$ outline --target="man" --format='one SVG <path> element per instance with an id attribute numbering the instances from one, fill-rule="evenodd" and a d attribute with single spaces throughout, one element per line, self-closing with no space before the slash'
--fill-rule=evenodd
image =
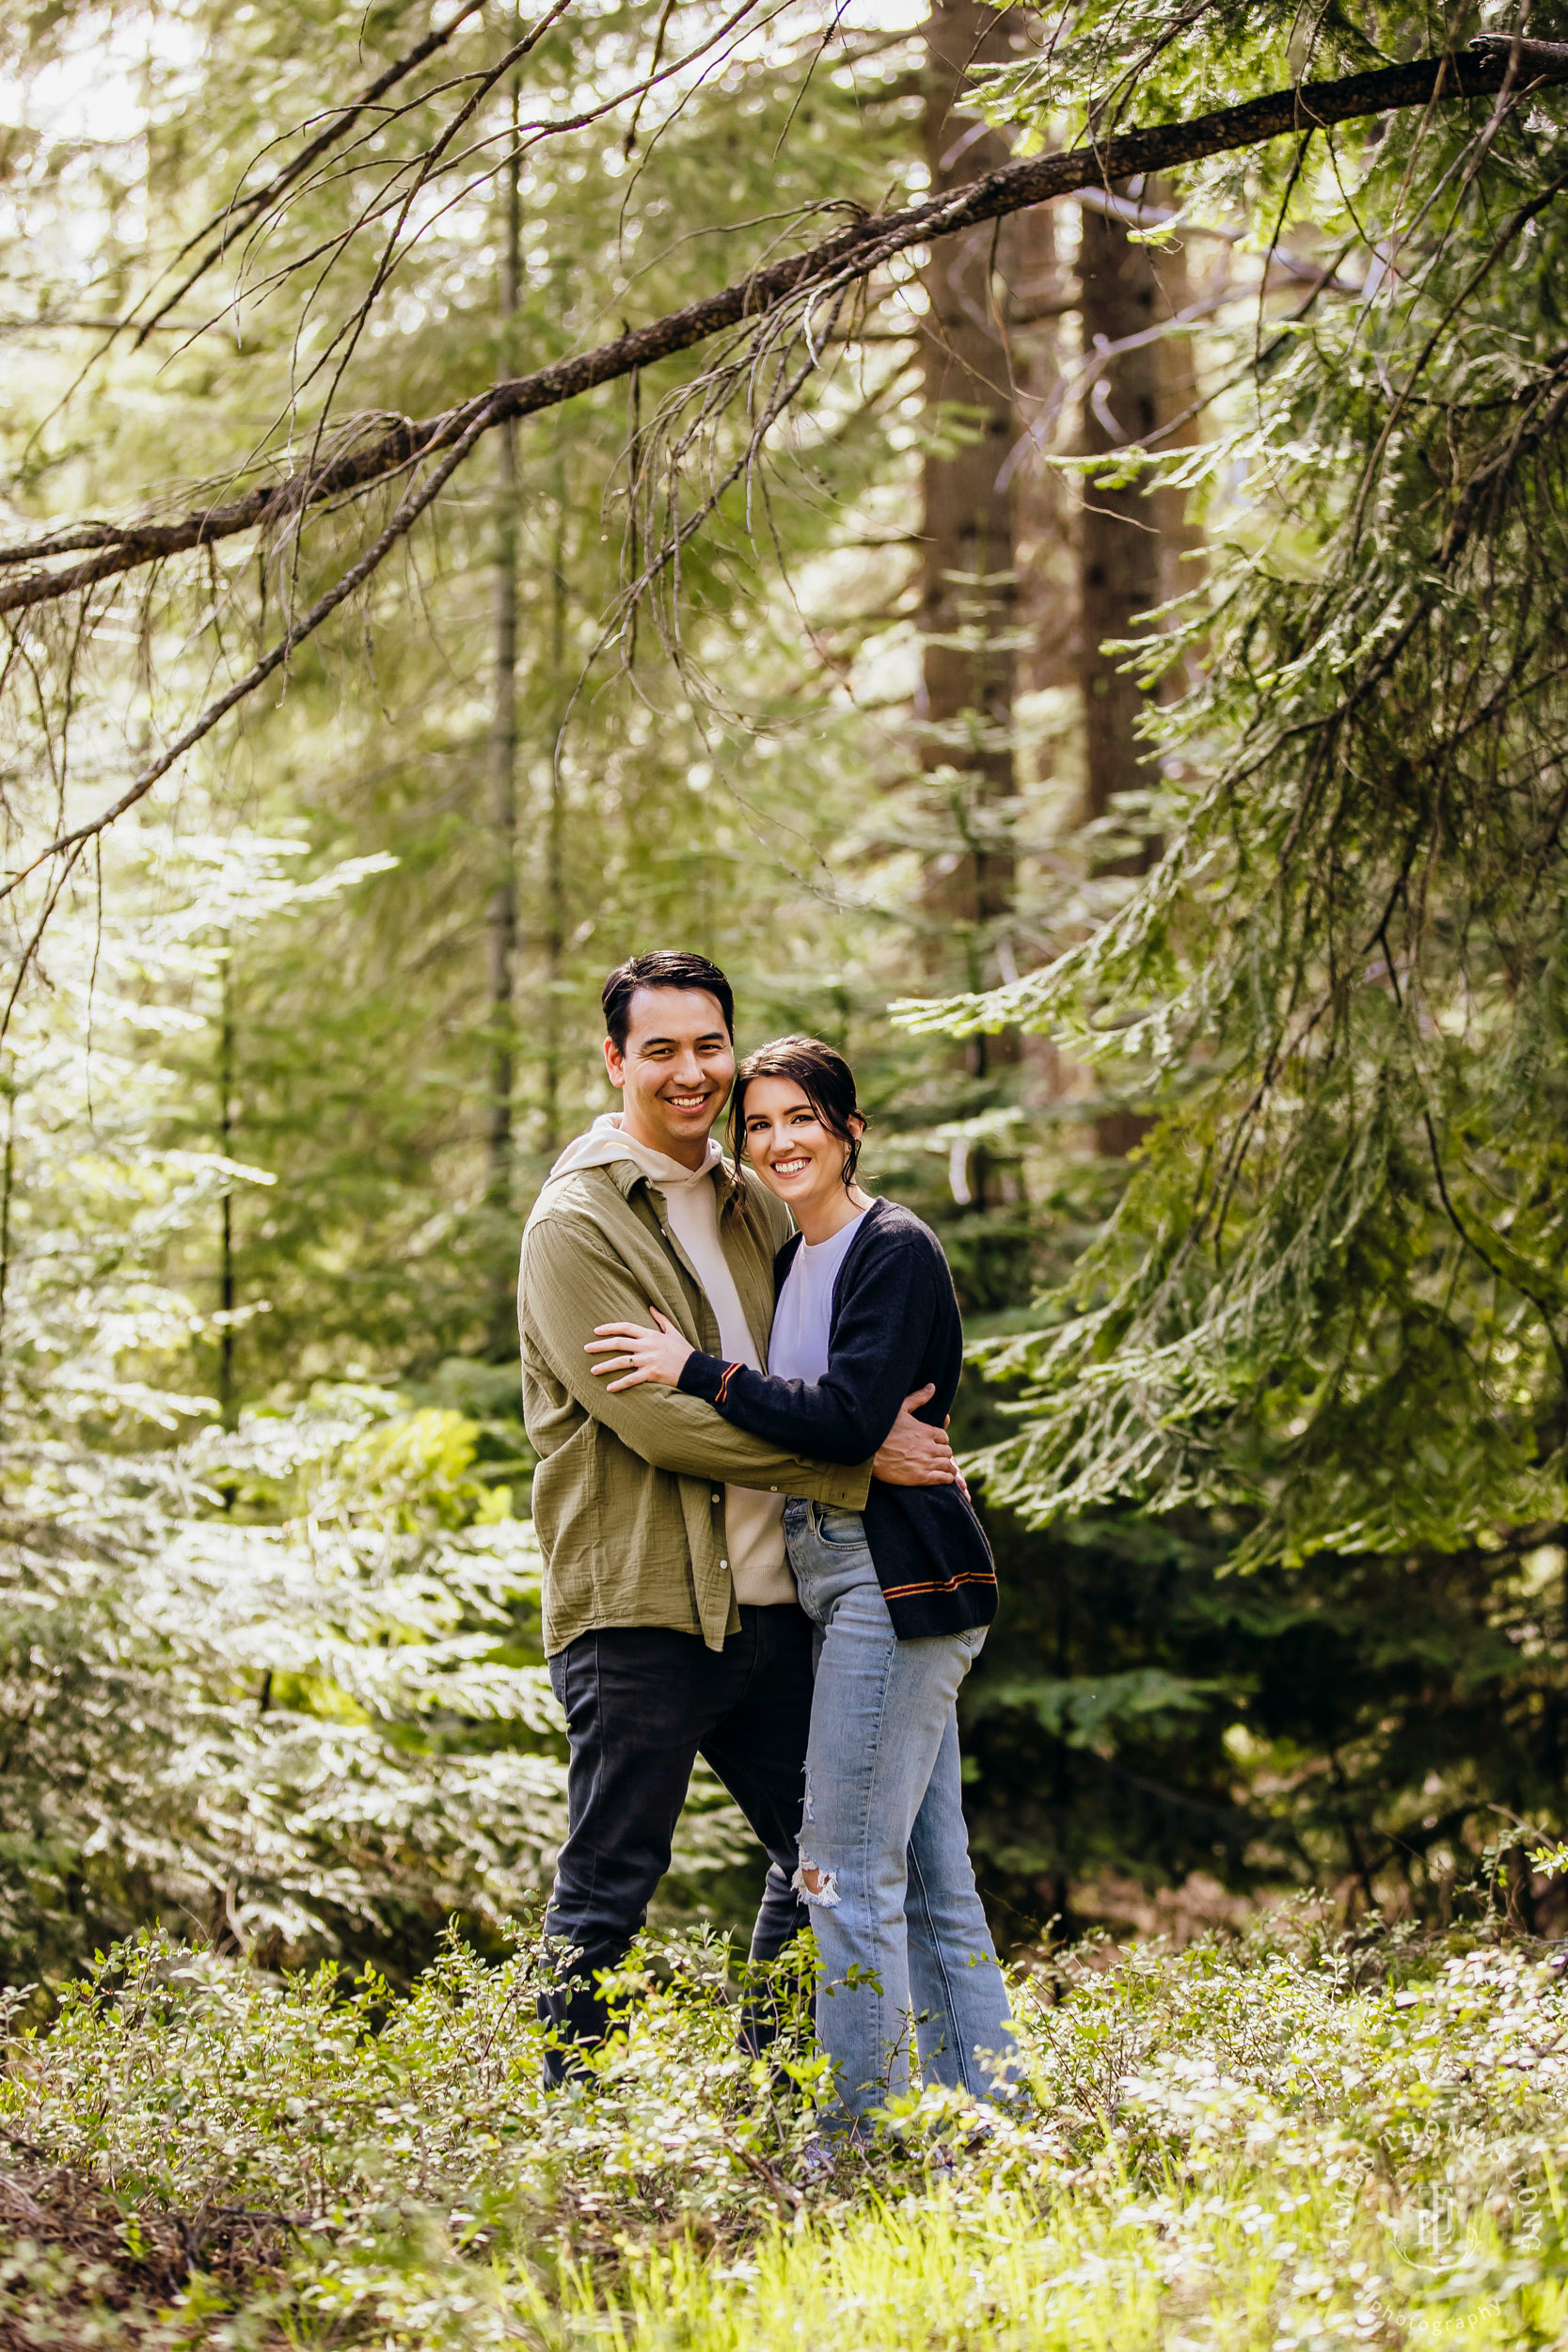
<path id="1" fill-rule="evenodd" d="M 624 1101 L 560 1156 L 528 1222 L 522 1245 L 519 1305 L 525 1424 L 539 1456 L 532 1510 L 544 1557 L 545 1647 L 569 1731 L 568 1828 L 546 1915 L 546 1931 L 576 1954 L 567 1981 L 541 2006 L 566 2043 L 602 2039 L 607 2010 L 595 1977 L 622 1961 L 668 1864 L 695 1756 L 703 1754 L 746 1816 L 771 1863 L 751 1947 L 753 1960 L 774 1959 L 799 1924 L 793 1887 L 812 1690 L 812 1634 L 785 1564 L 782 1513 L 789 1493 L 858 1511 L 873 1475 L 896 1485 L 946 1484 L 957 1474 L 945 1436 L 903 1412 L 873 1462 L 851 1469 L 796 1459 L 730 1426 L 695 1397 L 651 1384 L 610 1392 L 585 1349 L 598 1326 L 662 1311 L 702 1350 L 765 1367 L 773 1310 L 773 1258 L 791 1229 L 786 1211 L 749 1172 L 728 1170 L 709 1132 L 724 1109 L 734 1078 L 733 993 L 722 972 L 697 954 L 666 951 L 635 958 L 610 975 L 604 989 L 606 1070 Z M 567 2071 L 559 2047 L 549 2060 L 552 2080 Z"/>

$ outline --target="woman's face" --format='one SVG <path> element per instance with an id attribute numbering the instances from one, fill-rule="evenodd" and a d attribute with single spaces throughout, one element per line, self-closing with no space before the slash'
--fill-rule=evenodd
<path id="1" fill-rule="evenodd" d="M 756 1078 L 747 1087 L 744 1110 L 744 1151 L 751 1164 L 769 1188 L 791 1207 L 799 1223 L 809 1221 L 812 1210 L 843 1198 L 843 1168 L 847 1149 L 845 1140 L 824 1125 L 801 1086 L 794 1080 L 773 1076 Z"/>

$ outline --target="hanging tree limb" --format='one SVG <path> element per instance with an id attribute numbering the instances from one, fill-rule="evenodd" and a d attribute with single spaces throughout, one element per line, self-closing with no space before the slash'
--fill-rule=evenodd
<path id="1" fill-rule="evenodd" d="M 131 784 L 118 801 L 95 818 L 56 837 L 0 889 L 2 900 L 50 859 L 64 854 L 69 862 L 59 875 L 38 930 L 24 953 L 23 973 L 36 952 L 45 925 L 70 868 L 88 840 L 103 833 L 132 806 L 232 708 L 273 675 L 297 648 L 370 577 L 436 499 L 482 437 L 495 422 L 493 401 L 477 403 L 467 426 L 426 480 L 410 489 L 377 538 L 305 612 L 299 615 L 259 660 L 212 703 Z M 14 987 L 0 1025 L 1 1041 L 15 1000 Z"/>
<path id="2" fill-rule="evenodd" d="M 887 215 L 866 215 L 806 251 L 770 263 L 744 279 L 610 342 L 527 375 L 431 418 L 359 431 L 350 444 L 325 455 L 314 470 L 251 487 L 235 498 L 166 520 L 87 524 L 0 551 L 0 566 L 30 566 L 0 584 L 0 613 L 53 602 L 111 577 L 298 516 L 305 509 L 369 488 L 467 437 L 476 417 L 486 411 L 486 428 L 536 413 L 697 345 L 721 331 L 849 280 L 865 278 L 903 251 L 1091 186 L 1148 175 L 1311 129 L 1451 99 L 1481 98 L 1568 81 L 1568 45 L 1495 39 L 1470 51 L 1272 93 L 1189 119 L 1116 135 L 1102 142 L 1014 163 L 939 198 Z M 61 569 L 41 568 L 49 557 L 91 549 L 85 562 Z"/>
<path id="3" fill-rule="evenodd" d="M 0 565 L 33 565 L 0 585 L 0 614 L 56 601 L 103 580 L 256 528 L 272 528 L 326 501 L 341 501 L 439 457 L 369 547 L 248 672 L 201 712 L 105 811 L 48 844 L 0 889 L 3 899 L 51 858 L 70 858 L 126 811 L 376 571 L 486 432 L 699 344 L 730 327 L 803 336 L 815 366 L 820 348 L 811 317 L 834 312 L 848 289 L 911 248 L 1076 191 L 1255 146 L 1282 135 L 1455 98 L 1509 98 L 1568 80 L 1568 45 L 1494 39 L 1472 44 L 1472 51 L 1323 83 L 1303 85 L 1178 123 L 1117 135 L 1091 145 L 1007 166 L 949 194 L 890 215 L 866 215 L 806 251 L 760 267 L 750 278 L 599 348 L 493 388 L 479 397 L 424 421 L 361 420 L 315 468 L 168 522 L 79 525 L 0 553 Z M 89 550 L 87 562 L 53 571 L 39 567 L 47 557 Z"/>

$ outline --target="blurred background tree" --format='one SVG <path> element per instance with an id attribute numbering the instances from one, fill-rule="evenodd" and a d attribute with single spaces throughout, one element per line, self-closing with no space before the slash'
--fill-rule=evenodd
<path id="1" fill-rule="evenodd" d="M 1560 294 L 1553 91 L 1386 117 L 1156 181 L 1115 181 L 891 259 L 844 305 L 756 466 L 746 455 L 772 379 L 690 351 L 495 431 L 365 585 L 87 853 L 7 900 L 20 981 L 5 1041 L 0 1354 L 11 1592 L 0 1826 L 18 1875 L 8 1965 L 54 1969 L 135 1915 L 182 1908 L 263 1954 L 324 1943 L 411 1966 L 450 1906 L 488 1932 L 547 1869 L 561 1753 L 539 1683 L 511 1303 L 519 1225 L 555 1152 L 603 1106 L 598 982 L 635 947 L 681 943 L 718 956 L 736 982 L 744 1043 L 803 1027 L 851 1055 L 873 1119 L 870 1176 L 938 1224 L 994 1385 L 967 1384 L 962 1435 L 984 1457 L 1007 1610 L 966 1699 L 974 1838 L 1003 1938 L 1210 1915 L 1291 1883 L 1439 1912 L 1512 1816 L 1561 1824 L 1563 1643 L 1560 698 L 1554 672 Z M 0 235 L 8 535 L 22 548 L 86 518 L 213 505 L 688 304 L 847 217 L 963 184 L 1027 149 L 1462 44 L 1484 12 L 1359 7 L 1307 40 L 1284 7 L 857 9 L 587 7 L 82 6 L 9 19 Z M 8 866 L 103 805 L 337 578 L 408 485 L 407 479 L 5 617 Z M 46 1796 L 76 1657 L 105 1661 L 131 1623 L 149 1740 L 90 1812 Z M 739 1916 L 754 1867 L 705 1788 L 673 1900 Z M 246 1842 L 234 1790 L 309 1770 L 319 1798 L 309 1852 Z M 222 1555 L 229 1598 L 153 1610 L 149 1584 Z M 172 1766 L 206 1722 L 225 1724 L 209 1799 Z M 436 1645 L 423 1679 L 387 1694 L 375 1655 Z M 401 1463 L 392 1502 L 364 1466 L 372 1438 Z M 311 1550 L 328 1488 L 337 1566 Z"/>

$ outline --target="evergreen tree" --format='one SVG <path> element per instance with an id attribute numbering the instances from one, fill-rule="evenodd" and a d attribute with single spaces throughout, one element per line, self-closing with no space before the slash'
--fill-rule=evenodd
<path id="1" fill-rule="evenodd" d="M 1563 1102 L 1560 620 L 1562 238 L 1554 115 L 1532 97 L 1530 52 L 1497 102 L 1315 136 L 1188 179 L 1183 212 L 1242 223 L 1295 264 L 1294 316 L 1206 343 L 1206 446 L 1174 453 L 1154 433 L 1090 488 L 1156 517 L 1163 485 L 1196 496 L 1223 556 L 1157 635 L 1146 620 L 1114 659 L 1144 691 L 1145 779 L 1122 811 L 1150 807 L 1164 853 L 1118 908 L 1022 980 L 915 1019 L 942 1034 L 1020 1023 L 1159 1114 L 1114 1216 L 1033 1316 L 985 1350 L 1016 1402 L 988 1455 L 987 1492 L 1047 1533 L 1035 1671 L 975 1694 L 995 1864 L 1042 1904 L 1085 1867 L 1113 1803 L 1138 1824 L 1121 1851 L 1189 1865 L 1203 1843 L 1240 1883 L 1256 1868 L 1344 1877 L 1357 1896 L 1441 1908 L 1507 1815 L 1560 1820 L 1565 1324 L 1559 1173 Z M 1053 57 L 988 77 L 999 117 L 1189 115 L 1237 86 L 1370 66 L 1470 34 L 1476 18 L 1369 9 L 1323 21 L 1306 56 L 1287 12 L 1083 8 Z M 1174 654 L 1188 656 L 1188 691 L 1157 703 Z M 1154 1659 L 1177 1680 L 1139 1685 Z"/>
<path id="2" fill-rule="evenodd" d="M 1563 1492 L 1559 627 L 1558 51 L 1492 46 L 1447 73 L 1480 16 L 1358 6 L 1304 33 L 1288 10 L 1084 0 L 1058 22 L 942 6 L 921 29 L 634 5 L 574 15 L 395 7 L 351 24 L 327 8 L 58 10 L 0 35 L 35 117 L 9 145 L 0 262 L 22 336 L 8 358 L 5 815 L 11 870 L 114 803 L 298 624 L 309 630 L 160 788 L 13 888 L 0 1349 L 21 1528 L 60 1528 L 56 1495 L 100 1481 L 74 1567 L 98 1636 L 199 1539 L 262 1589 L 304 1490 L 257 1487 L 258 1405 L 309 1415 L 312 1382 L 351 1380 L 433 1462 L 387 1510 L 449 1596 L 421 1644 L 488 1640 L 487 1665 L 528 1669 L 528 1593 L 506 1586 L 513 1659 L 461 1565 L 483 1500 L 527 1474 L 505 1360 L 517 1225 L 555 1149 L 606 1102 L 595 1055 L 599 977 L 629 948 L 675 938 L 720 955 L 738 983 L 746 1034 L 815 1028 L 856 1058 L 873 1117 L 871 1178 L 938 1216 L 1009 1416 L 967 1400 L 1014 1615 L 971 1691 L 977 1845 L 1020 1925 L 1088 1909 L 1097 1874 L 1334 1877 L 1439 1905 L 1491 1805 L 1558 1807 Z M 506 1852 L 356 1846 L 346 1798 L 309 1853 L 197 1868 L 340 1943 L 399 1904 L 408 1939 L 446 1893 L 489 1917 L 543 1850 L 548 1774 Z M 451 1738 L 404 1692 L 374 1772 L 468 1772 L 496 1740 L 544 1769 L 552 1734 L 454 1699 Z M 291 1685 L 304 1754 L 367 1691 L 341 1578 L 270 1645 L 343 1641 L 343 1670 Z M 246 1707 L 230 1618 L 162 1684 L 150 1785 L 198 1708 Z M 206 1831 L 170 1797 L 165 1859 L 84 1899 L 84 1919 L 166 1903 Z M 883 234 L 882 259 L 819 298 L 772 277 L 781 248 Z M 499 383 L 555 366 L 557 389 L 440 477 Z M 949 240 L 900 213 L 995 164 L 1004 186 Z M 162 1501 L 123 1559 L 103 1537 L 130 1477 Z M 1363 71 L 1385 95 L 1310 101 L 1259 94 Z M 574 357 L 647 320 L 645 340 L 580 377 Z M 346 1550 L 388 1532 L 362 1495 L 340 1516 Z M 748 289 L 719 323 L 674 329 L 722 281 Z M 454 1528 L 439 1493 L 455 1446 L 473 1493 Z M 29 1796 L 15 1829 L 35 1877 L 48 1836 Z M 148 507 L 160 537 L 99 519 Z M 50 580 L 101 563 L 72 601 Z"/>

